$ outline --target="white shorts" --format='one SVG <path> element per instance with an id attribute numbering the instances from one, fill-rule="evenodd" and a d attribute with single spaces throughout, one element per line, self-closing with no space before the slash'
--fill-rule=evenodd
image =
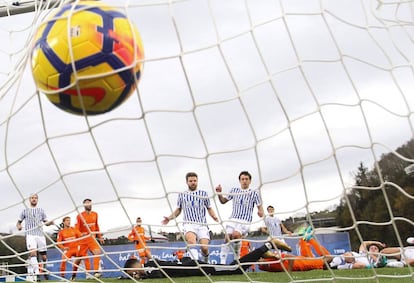
<path id="1" fill-rule="evenodd" d="M 206 239 L 210 240 L 210 232 L 207 225 L 203 225 L 190 223 L 185 223 L 183 226 L 183 231 L 185 235 L 187 232 L 191 232 L 197 235 L 197 238 L 198 240 L 202 239 Z"/>
<path id="2" fill-rule="evenodd" d="M 365 267 L 369 267 L 371 266 L 370 261 L 367 254 L 365 252 L 355 253 L 357 252 L 352 252 L 353 255 L 355 260 L 355 263 L 361 263 L 365 265 Z"/>
<path id="3" fill-rule="evenodd" d="M 412 260 L 414 259 L 414 247 L 405 247 L 401 252 L 401 261 Z"/>
<path id="4" fill-rule="evenodd" d="M 37 250 L 40 252 L 44 252 L 47 250 L 46 243 L 46 239 L 44 236 L 30 235 L 26 235 L 26 242 L 27 250 Z"/>
<path id="5" fill-rule="evenodd" d="M 235 231 L 239 232 L 242 236 L 247 236 L 248 233 L 250 229 L 250 223 L 248 222 L 242 222 L 238 219 L 232 219 L 234 218 L 230 219 L 226 226 L 226 232 L 227 234 L 231 234 Z"/>

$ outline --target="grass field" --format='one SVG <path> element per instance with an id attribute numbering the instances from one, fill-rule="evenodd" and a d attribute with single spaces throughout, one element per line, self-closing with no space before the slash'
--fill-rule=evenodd
<path id="1" fill-rule="evenodd" d="M 299 272 L 293 272 L 289 274 L 282 272 L 250 272 L 246 275 L 214 276 L 208 278 L 204 277 L 190 277 L 174 278 L 174 282 L 183 283 L 219 282 L 294 282 L 322 282 L 349 283 L 355 283 L 359 282 L 370 283 L 378 282 L 383 283 L 390 283 L 394 282 L 403 283 L 414 282 L 414 270 L 409 268 L 382 268 L 373 270 L 366 269 L 360 270 L 333 270 L 332 272 L 327 270 L 318 270 Z M 126 279 L 104 278 L 101 280 L 107 282 L 130 283 L 134 281 Z M 165 278 L 166 279 L 148 279 L 140 280 L 140 282 L 156 282 L 162 283 L 173 282 L 169 279 Z M 78 280 L 74 282 L 97 282 L 92 280 Z"/>

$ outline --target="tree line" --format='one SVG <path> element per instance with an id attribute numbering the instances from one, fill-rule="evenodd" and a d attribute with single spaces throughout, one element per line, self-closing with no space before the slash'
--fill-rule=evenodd
<path id="1" fill-rule="evenodd" d="M 409 159 L 414 159 L 414 140 L 412 139 L 405 144 L 401 146 L 394 152 L 383 154 L 378 161 L 374 164 L 372 169 L 367 168 L 365 164 L 360 163 L 354 174 L 354 184 L 343 196 L 335 212 L 338 226 L 349 229 L 351 244 L 354 249 L 358 247 L 362 239 L 367 240 L 377 240 L 385 243 L 389 246 L 404 244 L 407 237 L 414 235 L 414 175 L 408 175 L 403 169 L 412 163 L 403 160 L 397 154 Z"/>

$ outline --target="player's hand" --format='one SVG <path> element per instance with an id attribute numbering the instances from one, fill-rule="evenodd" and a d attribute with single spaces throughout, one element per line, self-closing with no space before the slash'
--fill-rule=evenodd
<path id="1" fill-rule="evenodd" d="M 22 230 L 22 226 L 19 222 L 17 225 L 16 223 L 16 227 L 19 231 Z"/>
<path id="2" fill-rule="evenodd" d="M 155 241 L 155 240 L 151 238 L 150 240 L 153 244 Z"/>
<path id="3" fill-rule="evenodd" d="M 169 217 L 165 217 L 164 215 L 164 219 L 161 223 L 164 225 L 168 224 L 170 220 Z"/>
<path id="4" fill-rule="evenodd" d="M 102 238 L 99 238 L 99 241 L 102 246 L 105 242 L 106 241 Z"/>
<path id="5" fill-rule="evenodd" d="M 221 185 L 218 185 L 215 189 L 217 193 L 221 193 L 222 192 L 222 188 Z"/>
<path id="6" fill-rule="evenodd" d="M 136 240 L 135 239 L 134 244 L 138 245 L 140 243 L 138 242 L 140 241 Z"/>

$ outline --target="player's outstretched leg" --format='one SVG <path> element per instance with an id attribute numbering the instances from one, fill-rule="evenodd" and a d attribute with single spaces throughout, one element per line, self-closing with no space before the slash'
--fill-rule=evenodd
<path id="1" fill-rule="evenodd" d="M 280 250 L 282 250 L 290 252 L 292 251 L 292 248 L 284 242 L 278 239 L 274 239 L 276 238 L 270 240 L 271 242 L 274 246 L 276 248 Z"/>

